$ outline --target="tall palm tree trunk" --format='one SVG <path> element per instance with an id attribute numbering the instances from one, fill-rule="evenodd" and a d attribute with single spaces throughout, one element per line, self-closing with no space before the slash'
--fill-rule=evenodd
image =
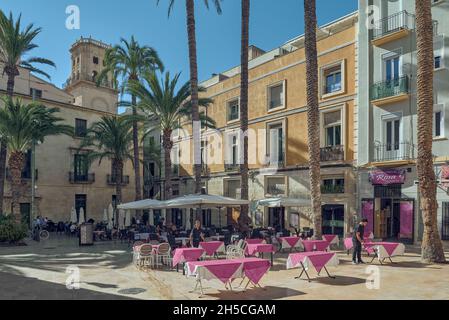
<path id="1" fill-rule="evenodd" d="M 138 131 L 138 124 L 136 120 L 133 120 L 133 159 L 134 165 L 135 187 L 135 200 L 137 201 L 142 199 L 141 179 L 140 168 L 139 150 Z M 136 96 L 132 94 L 132 110 L 133 116 L 137 116 L 137 107 L 136 109 L 137 101 Z M 140 217 L 142 211 L 138 210 L 136 213 L 137 216 Z"/>
<path id="2" fill-rule="evenodd" d="M 116 189 L 116 204 L 118 205 L 122 203 L 122 191 L 123 171 L 123 161 L 118 160 L 114 159 L 113 162 L 114 171 L 115 175 Z M 119 227 L 119 210 L 115 210 L 115 216 L 116 214 L 115 220 L 117 223 L 117 227 Z"/>
<path id="3" fill-rule="evenodd" d="M 195 186 L 195 193 L 200 193 L 202 188 L 201 173 L 201 129 L 199 113 L 198 82 L 197 55 L 196 42 L 195 17 L 194 0 L 186 0 L 187 23 L 189 55 L 190 73 L 191 96 L 193 131 L 193 154 Z"/>
<path id="4" fill-rule="evenodd" d="M 248 138 L 246 134 L 248 130 L 248 92 L 249 70 L 248 63 L 249 57 L 248 53 L 249 47 L 249 30 L 250 8 L 250 0 L 242 0 L 241 4 L 242 6 L 242 10 L 241 43 L 241 69 L 240 102 L 240 111 L 241 131 L 244 135 L 243 140 L 243 148 L 240 148 L 244 155 L 240 157 L 243 161 L 240 163 L 241 179 L 241 198 L 247 201 L 249 197 L 248 160 Z M 248 211 L 248 205 L 241 206 L 241 210 L 239 218 L 239 226 L 242 231 L 246 231 L 249 222 Z"/>
<path id="5" fill-rule="evenodd" d="M 317 238 L 320 238 L 322 234 L 321 197 L 321 191 L 320 187 L 321 183 L 320 166 L 320 141 L 319 118 L 318 89 L 318 67 L 317 56 L 316 33 L 317 24 L 316 13 L 316 0 L 304 0 L 305 30 L 305 44 L 306 66 L 307 96 L 308 132 L 309 168 L 311 197 L 311 201 L 313 216 L 314 233 Z"/>
<path id="6" fill-rule="evenodd" d="M 431 0 L 416 0 L 416 23 L 417 45 L 417 104 L 418 126 L 418 153 L 417 164 L 422 216 L 424 226 L 424 230 L 422 244 L 422 260 L 428 262 L 445 262 L 444 252 L 437 225 L 437 205 L 436 192 L 437 188 L 436 177 L 433 166 L 432 144 L 433 142 L 432 133 L 433 111 L 433 75 L 434 63 L 433 58 L 434 54 L 433 47 L 433 27 L 431 9 Z"/>
<path id="7" fill-rule="evenodd" d="M 172 186 L 171 181 L 172 166 L 171 157 L 171 151 L 173 147 L 173 142 L 171 141 L 171 137 L 172 131 L 170 130 L 165 130 L 163 133 L 163 138 L 164 160 L 164 174 L 165 178 L 164 195 L 165 200 L 167 200 L 171 198 L 171 190 Z"/>
<path id="8" fill-rule="evenodd" d="M 0 141 L 0 214 L 4 214 L 4 196 L 5 182 L 6 168 L 7 148 L 6 143 L 2 138 Z M 14 93 L 15 79 L 15 71 L 6 69 L 6 72 L 8 77 L 7 82 L 7 95 L 12 98 Z"/>
<path id="9" fill-rule="evenodd" d="M 11 191 L 12 199 L 11 201 L 12 213 L 17 223 L 21 223 L 20 202 L 21 191 L 20 190 L 22 182 L 22 173 L 25 163 L 25 154 L 22 152 L 14 152 L 10 155 L 9 164 L 11 176 Z"/>

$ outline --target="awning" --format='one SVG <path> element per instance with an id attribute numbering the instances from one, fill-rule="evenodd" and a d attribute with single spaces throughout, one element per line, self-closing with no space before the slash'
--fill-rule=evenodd
<path id="1" fill-rule="evenodd" d="M 213 195 L 196 194 L 194 195 L 188 195 L 169 200 L 162 203 L 163 208 L 210 208 L 233 207 L 238 207 L 242 205 L 249 205 L 250 201 L 246 200 L 242 200 L 225 197 L 221 196 Z"/>

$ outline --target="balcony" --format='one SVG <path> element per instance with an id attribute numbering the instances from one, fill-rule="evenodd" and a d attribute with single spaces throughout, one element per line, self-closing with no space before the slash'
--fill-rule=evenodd
<path id="1" fill-rule="evenodd" d="M 376 46 L 380 46 L 389 42 L 394 41 L 409 35 L 411 31 L 415 29 L 415 19 L 414 15 L 410 14 L 406 11 L 402 11 L 389 16 L 374 22 L 372 44 Z"/>
<path id="2" fill-rule="evenodd" d="M 340 194 L 345 193 L 344 186 L 345 185 L 321 185 L 321 193 L 324 194 Z"/>
<path id="3" fill-rule="evenodd" d="M 108 174 L 107 177 L 107 184 L 113 186 L 115 186 L 117 184 L 116 179 L 116 177 L 117 176 Z M 124 186 L 129 185 L 130 181 L 130 177 L 128 176 L 122 176 L 122 183 L 120 183 Z"/>
<path id="4" fill-rule="evenodd" d="M 379 143 L 375 143 L 374 148 L 374 155 L 373 159 L 375 166 L 381 167 L 382 166 L 398 165 L 411 163 L 415 160 L 414 149 L 415 151 L 415 146 L 409 142 L 399 142 L 395 143 L 391 143 L 385 144 Z"/>
<path id="5" fill-rule="evenodd" d="M 238 164 L 226 164 L 226 162 L 224 166 L 225 168 L 225 172 L 234 172 L 239 170 L 240 169 L 240 165 Z"/>
<path id="6" fill-rule="evenodd" d="M 402 77 L 393 79 L 379 82 L 376 83 L 371 86 L 370 95 L 370 99 L 372 104 L 379 107 L 384 105 L 398 102 L 403 101 L 408 99 L 410 90 L 409 87 L 409 79 L 407 75 Z"/>
<path id="7" fill-rule="evenodd" d="M 320 161 L 324 162 L 331 161 L 343 161 L 345 160 L 344 153 L 344 146 L 342 145 L 335 145 L 337 146 L 332 146 L 324 147 L 320 149 Z"/>
<path id="8" fill-rule="evenodd" d="M 72 184 L 93 184 L 95 181 L 95 175 L 94 173 L 82 174 L 71 172 L 69 172 L 69 182 Z"/>

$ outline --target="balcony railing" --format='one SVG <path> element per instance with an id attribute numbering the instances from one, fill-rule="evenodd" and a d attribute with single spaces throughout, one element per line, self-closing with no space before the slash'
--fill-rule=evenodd
<path id="1" fill-rule="evenodd" d="M 320 149 L 320 161 L 324 162 L 327 161 L 344 161 L 344 146 L 342 145 L 338 145 L 334 146 L 330 146 L 326 147 Z"/>
<path id="2" fill-rule="evenodd" d="M 238 171 L 240 167 L 240 165 L 238 164 L 226 164 L 225 162 L 224 168 L 225 166 L 225 171 L 228 172 Z"/>
<path id="3" fill-rule="evenodd" d="M 371 90 L 371 100 L 377 100 L 392 97 L 398 96 L 402 94 L 409 94 L 409 79 L 407 75 L 402 77 L 393 79 L 379 82 L 372 85 Z"/>
<path id="4" fill-rule="evenodd" d="M 115 185 L 117 184 L 117 180 L 115 175 L 112 175 L 108 174 L 107 177 L 107 184 L 110 185 Z M 126 176 L 122 176 L 122 185 L 129 185 L 130 181 L 130 177 L 128 175 Z"/>
<path id="5" fill-rule="evenodd" d="M 84 174 L 80 174 L 72 172 L 69 172 L 69 182 L 73 184 L 91 184 L 95 182 L 95 174 L 93 173 Z"/>
<path id="6" fill-rule="evenodd" d="M 24 180 L 30 180 L 32 179 L 31 174 L 31 170 L 27 171 L 23 171 L 21 175 L 21 179 Z M 12 178 L 11 173 L 9 168 L 6 168 L 5 175 L 6 179 L 9 180 Z M 38 169 L 35 169 L 35 180 L 38 180 Z"/>
<path id="7" fill-rule="evenodd" d="M 374 147 L 374 162 L 397 161 L 415 160 L 414 149 L 415 151 L 414 145 L 408 142 L 398 142 L 396 143 L 390 143 L 384 144 L 380 143 L 376 143 Z"/>
<path id="8" fill-rule="evenodd" d="M 381 19 L 374 22 L 373 29 L 373 40 L 379 39 L 385 37 L 402 30 L 414 30 L 416 25 L 416 20 L 415 15 L 411 14 L 404 10 Z M 438 21 L 433 20 L 433 31 L 434 35 L 438 35 Z"/>
<path id="9" fill-rule="evenodd" d="M 415 27 L 415 19 L 414 15 L 410 14 L 406 11 L 402 11 L 389 16 L 374 22 L 373 35 L 373 40 L 383 37 L 390 34 L 404 29 L 409 30 L 413 30 Z"/>
<path id="10" fill-rule="evenodd" d="M 321 193 L 324 194 L 334 194 L 345 193 L 343 185 L 322 185 L 321 188 Z"/>

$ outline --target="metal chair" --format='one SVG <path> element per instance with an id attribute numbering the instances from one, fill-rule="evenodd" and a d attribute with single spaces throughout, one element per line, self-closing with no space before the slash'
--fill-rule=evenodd
<path id="1" fill-rule="evenodd" d="M 158 250 L 156 254 L 156 265 L 158 268 L 159 264 L 159 258 L 161 263 L 163 266 L 165 261 L 169 266 L 172 259 L 171 256 L 171 249 L 169 244 L 167 243 L 162 243 L 161 245 L 160 243 Z"/>
<path id="2" fill-rule="evenodd" d="M 140 248 L 139 260 L 138 261 L 138 266 L 141 267 L 149 266 L 154 267 L 155 257 L 154 252 L 153 254 L 153 249 L 152 245 L 148 244 L 143 244 Z"/>

